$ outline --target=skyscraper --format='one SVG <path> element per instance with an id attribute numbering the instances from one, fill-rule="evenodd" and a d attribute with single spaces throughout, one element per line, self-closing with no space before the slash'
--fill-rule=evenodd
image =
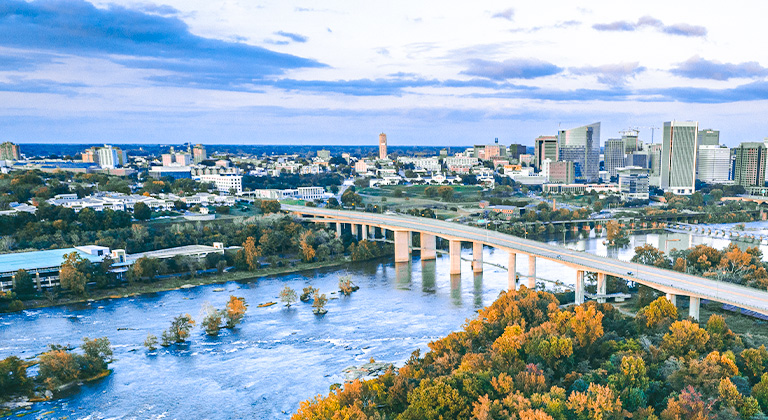
<path id="1" fill-rule="evenodd" d="M 519 156 L 522 154 L 526 154 L 527 152 L 527 148 L 525 145 L 519 144 L 511 144 L 509 147 L 509 157 L 516 160 L 519 160 Z"/>
<path id="2" fill-rule="evenodd" d="M 723 183 L 728 181 L 729 177 L 731 157 L 731 153 L 729 148 L 723 146 L 713 145 L 701 145 L 698 147 L 697 168 L 697 179 L 704 182 L 712 184 Z"/>
<path id="3" fill-rule="evenodd" d="M 608 171 L 611 178 L 617 177 L 617 168 L 625 166 L 624 165 L 625 144 L 623 139 L 609 139 L 605 142 L 604 153 L 604 166 L 606 171 Z"/>
<path id="4" fill-rule="evenodd" d="M 558 155 L 558 144 L 556 136 L 538 136 L 534 142 L 534 163 L 536 170 L 541 171 L 541 165 L 546 159 L 550 159 L 552 162 L 557 161 Z"/>
<path id="5" fill-rule="evenodd" d="M 641 144 L 638 138 L 640 133 L 636 130 L 628 130 L 622 132 L 622 139 L 624 143 L 625 149 L 625 153 L 631 153 L 642 149 Z"/>
<path id="6" fill-rule="evenodd" d="M 710 145 L 719 145 L 719 136 L 720 132 L 718 130 L 708 129 L 698 131 L 699 146 Z"/>
<path id="7" fill-rule="evenodd" d="M 743 186 L 749 190 L 749 187 L 757 187 L 763 190 L 765 183 L 766 155 L 766 148 L 764 143 L 756 142 L 745 142 L 733 150 L 736 161 L 735 163 L 734 180 L 735 184 Z M 754 191 L 749 192 L 754 193 Z"/>
<path id="8" fill-rule="evenodd" d="M 383 160 L 387 158 L 387 137 L 385 133 L 381 133 L 379 136 L 379 159 Z"/>
<path id="9" fill-rule="evenodd" d="M 662 149 L 660 163 L 661 174 L 660 185 L 663 190 L 681 195 L 689 195 L 695 193 L 696 163 L 698 148 L 697 136 L 698 132 L 698 123 L 689 121 L 684 122 L 678 121 L 664 122 L 663 130 Z"/>
<path id="10" fill-rule="evenodd" d="M 558 132 L 558 148 L 559 160 L 573 161 L 577 180 L 592 182 L 597 181 L 599 176 L 600 132 L 600 121 L 592 124 L 567 130 L 562 130 Z"/>
<path id="11" fill-rule="evenodd" d="M 193 147 L 192 151 L 194 164 L 195 163 L 199 163 L 202 161 L 207 159 L 207 153 L 205 147 L 201 144 L 197 144 Z"/>

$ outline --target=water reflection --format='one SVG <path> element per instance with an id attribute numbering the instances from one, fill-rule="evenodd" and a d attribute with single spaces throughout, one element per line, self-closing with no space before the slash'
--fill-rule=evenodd
<path id="1" fill-rule="evenodd" d="M 404 290 L 411 290 L 411 262 L 395 263 L 395 277 L 396 281 L 395 284 L 397 289 Z"/>
<path id="2" fill-rule="evenodd" d="M 437 263 L 434 259 L 432 260 L 425 260 L 421 261 L 422 290 L 423 293 L 434 294 L 436 291 L 436 269 Z"/>
<path id="3" fill-rule="evenodd" d="M 483 273 L 481 272 L 479 273 L 473 273 L 473 294 L 474 298 L 473 303 L 475 308 L 480 310 L 483 306 Z M 489 269 L 492 267 L 487 267 L 485 268 Z"/>
<path id="4" fill-rule="evenodd" d="M 460 307 L 462 306 L 462 301 L 461 278 L 461 274 L 455 275 L 450 275 L 451 295 L 452 301 L 455 306 Z"/>

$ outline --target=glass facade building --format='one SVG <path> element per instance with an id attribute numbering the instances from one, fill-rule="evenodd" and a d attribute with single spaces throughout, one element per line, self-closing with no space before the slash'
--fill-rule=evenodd
<path id="1" fill-rule="evenodd" d="M 558 136 L 559 160 L 574 161 L 574 169 L 576 173 L 576 179 L 580 181 L 593 182 L 597 181 L 599 177 L 600 143 L 600 122 L 567 130 L 559 130 Z"/>
<path id="2" fill-rule="evenodd" d="M 698 122 L 689 122 L 673 121 L 664 123 L 660 164 L 661 174 L 660 185 L 663 190 L 680 195 L 689 195 L 695 193 L 696 168 L 698 145 Z"/>

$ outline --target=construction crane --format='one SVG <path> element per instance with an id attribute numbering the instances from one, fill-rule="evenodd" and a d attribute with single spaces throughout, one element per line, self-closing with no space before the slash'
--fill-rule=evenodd
<path id="1" fill-rule="evenodd" d="M 650 129 L 652 133 L 651 141 L 650 145 L 654 143 L 654 134 L 656 129 L 660 129 L 660 127 L 650 126 L 643 126 L 641 127 L 628 127 L 630 128 L 626 131 L 639 131 L 639 129 Z"/>

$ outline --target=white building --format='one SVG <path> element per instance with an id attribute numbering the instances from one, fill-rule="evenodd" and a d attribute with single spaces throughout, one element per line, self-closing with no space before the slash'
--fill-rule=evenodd
<path id="1" fill-rule="evenodd" d="M 104 147 L 97 149 L 98 157 L 98 161 L 101 168 L 113 169 L 122 165 L 120 163 L 120 158 L 116 149 L 109 145 L 105 145 Z"/>
<path id="2" fill-rule="evenodd" d="M 639 167 L 625 167 L 621 168 L 617 168 L 617 173 L 620 193 L 623 200 L 645 200 L 649 199 L 649 184 L 648 169 Z"/>
<path id="3" fill-rule="evenodd" d="M 445 158 L 445 163 L 449 170 L 454 171 L 452 168 L 466 167 L 470 168 L 479 164 L 479 159 L 475 157 L 464 156 L 456 155 L 456 156 Z"/>
<path id="4" fill-rule="evenodd" d="M 397 159 L 399 163 L 406 164 L 413 164 L 417 168 L 421 168 L 431 172 L 436 172 L 440 170 L 440 163 L 438 157 L 398 157 Z"/>
<path id="5" fill-rule="evenodd" d="M 242 175 L 226 174 L 207 174 L 198 176 L 200 182 L 205 183 L 213 183 L 218 191 L 227 194 L 232 190 L 236 193 L 242 193 Z"/>
<path id="6" fill-rule="evenodd" d="M 728 147 L 716 145 L 702 145 L 698 147 L 697 168 L 697 180 L 711 184 L 717 184 L 726 183 L 729 179 L 729 175 L 731 159 L 730 149 Z"/>
<path id="7" fill-rule="evenodd" d="M 662 148 L 660 167 L 661 171 L 660 186 L 665 191 L 680 195 L 692 195 L 695 191 L 696 168 L 698 147 L 698 123 L 691 121 L 673 121 L 664 123 L 663 127 Z"/>

